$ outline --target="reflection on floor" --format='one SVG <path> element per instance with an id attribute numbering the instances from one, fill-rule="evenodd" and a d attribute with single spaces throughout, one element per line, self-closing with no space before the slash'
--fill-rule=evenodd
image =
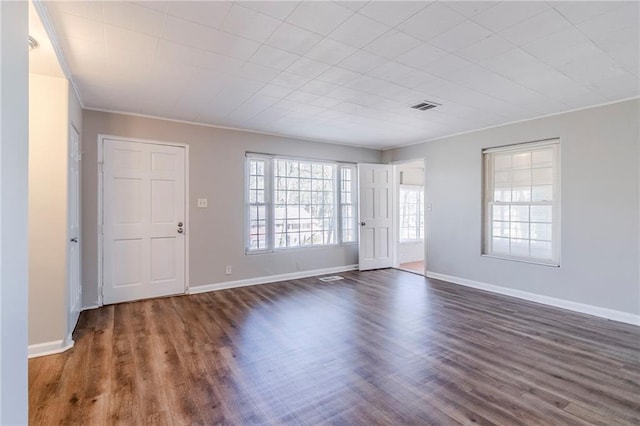
<path id="1" fill-rule="evenodd" d="M 418 262 L 413 262 L 403 263 L 399 265 L 401 269 L 417 273 L 423 275 L 425 266 L 424 265 L 424 261 L 416 261 Z"/>

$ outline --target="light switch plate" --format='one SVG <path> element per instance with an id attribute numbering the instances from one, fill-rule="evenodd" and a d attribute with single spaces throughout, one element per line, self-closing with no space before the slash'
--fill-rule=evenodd
<path id="1" fill-rule="evenodd" d="M 206 208 L 208 205 L 208 199 L 204 198 L 198 198 L 197 201 L 197 207 L 200 208 Z"/>

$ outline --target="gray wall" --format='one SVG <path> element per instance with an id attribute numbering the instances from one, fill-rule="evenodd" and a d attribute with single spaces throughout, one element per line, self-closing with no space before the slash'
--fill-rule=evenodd
<path id="1" fill-rule="evenodd" d="M 312 142 L 133 116 L 85 110 L 83 118 L 83 157 L 82 161 L 83 201 L 83 301 L 86 306 L 96 305 L 98 284 L 97 200 L 98 194 L 97 143 L 98 134 L 187 143 L 190 148 L 189 180 L 190 214 L 186 229 L 189 234 L 190 261 L 189 265 L 190 287 L 286 273 L 357 264 L 357 245 L 322 248 L 310 248 L 270 254 L 244 255 L 244 154 L 249 151 L 355 162 L 380 162 L 380 151 Z M 209 207 L 203 210 L 196 207 L 196 198 L 209 198 Z M 224 274 L 226 265 L 233 265 L 233 274 L 228 276 Z"/>
<path id="2" fill-rule="evenodd" d="M 640 210 L 639 149 L 640 100 L 634 100 L 460 135 L 383 152 L 385 162 L 425 157 L 426 200 L 434 209 L 427 213 L 427 267 L 429 271 L 634 314 L 640 314 L 639 225 Z M 556 268 L 481 257 L 482 148 L 544 139 L 558 137 L 561 141 L 561 268 Z"/>
<path id="3" fill-rule="evenodd" d="M 0 4 L 0 61 L 2 65 L 0 72 L 0 265 L 0 425 L 16 425 L 27 424 L 28 405 L 27 390 L 27 245 L 28 189 L 27 185 L 28 141 L 28 52 L 25 43 L 28 32 L 27 2 L 2 2 Z"/>

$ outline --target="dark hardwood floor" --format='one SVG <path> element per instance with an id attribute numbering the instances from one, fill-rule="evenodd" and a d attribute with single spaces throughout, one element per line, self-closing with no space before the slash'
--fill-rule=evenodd
<path id="1" fill-rule="evenodd" d="M 324 283 L 314 278 L 193 295 L 120 304 L 83 312 L 75 334 L 76 346 L 67 353 L 29 360 L 30 421 L 32 425 L 149 424 L 157 425 L 218 424 L 435 424 L 570 425 L 575 424 L 640 425 L 640 328 L 454 285 L 397 270 L 343 273 L 343 281 Z"/>

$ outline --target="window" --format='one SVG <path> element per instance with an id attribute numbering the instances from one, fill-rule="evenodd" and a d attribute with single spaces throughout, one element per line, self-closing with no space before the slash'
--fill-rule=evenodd
<path id="1" fill-rule="evenodd" d="M 484 254 L 494 256 L 554 265 L 559 265 L 560 190 L 559 181 L 559 140 L 523 144 L 500 148 L 484 150 L 485 168 L 485 241 Z"/>
<path id="2" fill-rule="evenodd" d="M 257 252 L 302 247 L 329 245 L 356 241 L 355 210 L 356 206 L 353 197 L 355 190 L 355 166 L 321 161 L 295 159 L 254 154 L 247 154 L 247 187 L 248 229 L 247 252 Z"/>
<path id="3" fill-rule="evenodd" d="M 400 185 L 399 204 L 399 216 L 400 242 L 424 240 L 424 191 L 422 186 Z"/>

